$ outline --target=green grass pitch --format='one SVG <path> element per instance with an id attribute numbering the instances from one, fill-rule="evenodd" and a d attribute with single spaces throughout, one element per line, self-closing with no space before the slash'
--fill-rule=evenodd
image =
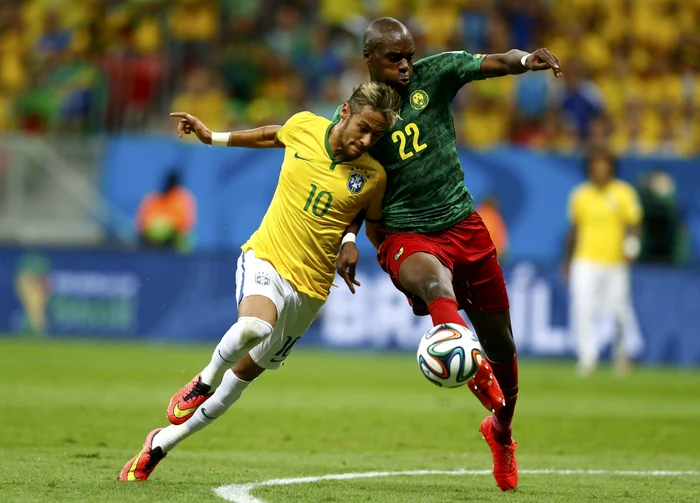
<path id="1" fill-rule="evenodd" d="M 0 502 L 122 502 L 223 501 L 212 490 L 223 485 L 282 478 L 372 471 L 490 469 L 492 458 L 477 429 L 486 413 L 466 389 L 442 390 L 423 379 L 412 354 L 333 353 L 296 349 L 281 370 L 262 375 L 224 417 L 180 445 L 157 467 L 148 483 L 118 483 L 119 469 L 138 451 L 149 430 L 166 424 L 165 410 L 170 396 L 207 363 L 212 347 L 0 339 L 0 379 L 5 387 L 0 418 Z M 525 360 L 521 362 L 521 392 L 514 425 L 520 469 L 673 470 L 700 471 L 700 371 L 639 368 L 623 379 L 606 370 L 586 380 L 575 377 L 572 363 Z M 700 475 L 656 476 L 596 474 L 521 474 L 519 490 L 505 494 L 497 488 L 491 475 L 449 475 L 395 476 L 255 488 L 252 495 L 264 502 L 587 502 L 700 502 Z"/>

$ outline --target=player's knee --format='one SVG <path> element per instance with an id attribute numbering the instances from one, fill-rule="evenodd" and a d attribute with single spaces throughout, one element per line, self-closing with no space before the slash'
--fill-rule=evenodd
<path id="1" fill-rule="evenodd" d="M 426 303 L 429 303 L 438 298 L 443 297 L 455 298 L 454 292 L 451 283 L 437 276 L 431 276 L 424 279 L 421 288 L 421 296 Z"/>
<path id="2" fill-rule="evenodd" d="M 402 264 L 399 270 L 399 279 L 403 287 L 410 292 L 421 297 L 426 303 L 430 303 L 435 299 L 441 297 L 446 297 L 455 298 L 452 283 L 452 275 L 449 269 L 446 267 L 433 256 L 429 254 L 420 252 L 409 256 Z"/>
<path id="3" fill-rule="evenodd" d="M 256 345 L 272 333 L 273 327 L 268 323 L 256 317 L 240 317 L 237 322 L 239 336 L 240 346 L 245 347 Z"/>

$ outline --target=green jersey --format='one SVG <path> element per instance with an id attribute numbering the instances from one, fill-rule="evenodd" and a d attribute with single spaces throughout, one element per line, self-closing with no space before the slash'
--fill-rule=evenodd
<path id="1" fill-rule="evenodd" d="M 384 225 L 388 231 L 423 233 L 443 230 L 454 226 L 474 211 L 474 201 L 464 182 L 464 173 L 457 153 L 455 133 L 451 106 L 454 96 L 465 83 L 482 79 L 480 67 L 485 55 L 474 55 L 461 51 L 441 53 L 415 62 L 410 84 L 404 92 L 400 117 L 395 124 L 370 151 L 371 155 L 383 165 L 387 174 L 387 184 L 384 199 Z"/>

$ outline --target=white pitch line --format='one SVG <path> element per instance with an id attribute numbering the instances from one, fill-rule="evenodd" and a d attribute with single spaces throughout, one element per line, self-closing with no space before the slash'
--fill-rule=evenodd
<path id="1" fill-rule="evenodd" d="M 233 503 L 265 503 L 264 501 L 252 496 L 251 492 L 260 487 L 311 483 L 329 480 L 346 480 L 362 478 L 371 478 L 395 476 L 448 475 L 491 475 L 491 470 L 462 470 L 449 471 L 441 470 L 424 470 L 372 472 L 334 474 L 294 478 L 276 479 L 250 483 L 225 485 L 213 490 L 218 496 Z M 552 469 L 541 469 L 537 470 L 520 470 L 519 474 L 530 475 L 592 475 L 668 477 L 677 476 L 700 476 L 700 471 L 662 471 L 658 470 L 650 471 L 610 470 L 588 470 L 574 469 L 570 470 Z"/>

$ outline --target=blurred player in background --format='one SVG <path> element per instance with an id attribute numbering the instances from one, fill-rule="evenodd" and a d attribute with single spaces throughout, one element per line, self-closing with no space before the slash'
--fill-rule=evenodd
<path id="1" fill-rule="evenodd" d="M 629 262 L 635 260 L 639 254 L 641 247 L 639 235 L 642 211 L 634 186 L 616 178 L 616 161 L 605 152 L 594 152 L 587 160 L 586 166 L 588 181 L 576 187 L 570 194 L 569 215 L 571 226 L 566 243 L 564 269 L 564 277 L 569 279 L 571 296 L 571 325 L 576 338 L 578 355 L 578 370 L 583 375 L 588 375 L 596 369 L 599 356 L 598 342 L 594 332 L 594 322 L 597 315 L 605 311 L 613 316 L 616 323 L 617 335 L 613 350 L 616 368 L 621 372 L 626 371 L 630 363 L 624 342 L 624 335 L 628 320 L 630 293 Z"/>
<path id="2" fill-rule="evenodd" d="M 379 221 L 386 179 L 384 169 L 366 152 L 396 120 L 400 106 L 400 95 L 389 86 L 376 83 L 366 83 L 359 86 L 343 106 L 339 120 L 332 122 L 308 112 L 295 114 L 282 126 L 271 126 L 234 134 L 210 132 L 194 117 L 185 113 L 171 114 L 182 119 L 177 132 L 188 134 L 194 132 L 205 144 L 224 145 L 237 141 L 247 147 L 285 146 L 285 155 L 276 192 L 259 228 L 243 246 L 237 269 L 238 320 L 225 334 L 215 349 L 210 362 L 198 375 L 172 398 L 168 408 L 168 417 L 172 425 L 149 432 L 142 451 L 126 464 L 119 475 L 122 481 L 146 480 L 161 459 L 181 441 L 211 423 L 236 402 L 248 385 L 266 369 L 278 368 L 314 319 L 327 298 L 335 273 L 335 262 L 339 251 L 351 256 L 345 260 L 355 265 L 358 257 L 356 248 L 343 246 L 349 237 L 342 235 L 357 215 L 365 212 L 369 218 Z M 354 292 L 355 281 L 348 281 L 348 287 Z"/>

